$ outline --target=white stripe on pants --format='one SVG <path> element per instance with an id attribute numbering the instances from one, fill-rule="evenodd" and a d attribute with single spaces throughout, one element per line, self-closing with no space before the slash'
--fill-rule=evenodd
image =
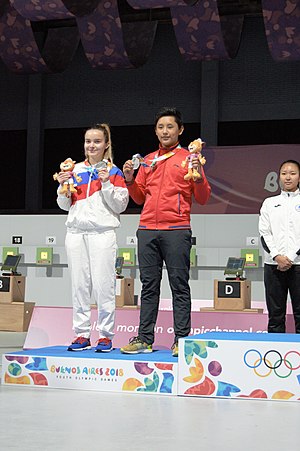
<path id="1" fill-rule="evenodd" d="M 114 229 L 95 234 L 80 234 L 67 232 L 65 244 L 68 260 L 68 265 L 71 273 L 72 287 L 73 311 L 73 329 L 78 336 L 90 337 L 91 329 L 91 300 L 95 301 L 98 307 L 98 312 L 97 329 L 99 333 L 99 337 L 107 337 L 112 339 L 114 335 L 115 307 L 115 269 L 116 251 L 117 247 L 116 242 L 116 235 Z"/>

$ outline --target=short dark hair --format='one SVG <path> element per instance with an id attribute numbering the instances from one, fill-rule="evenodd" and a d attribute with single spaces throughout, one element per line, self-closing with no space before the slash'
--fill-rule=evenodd
<path id="1" fill-rule="evenodd" d="M 183 121 L 181 112 L 174 107 L 163 107 L 156 113 L 155 120 L 155 128 L 157 124 L 157 123 L 161 117 L 168 116 L 173 116 L 179 128 L 181 128 L 183 125 Z"/>

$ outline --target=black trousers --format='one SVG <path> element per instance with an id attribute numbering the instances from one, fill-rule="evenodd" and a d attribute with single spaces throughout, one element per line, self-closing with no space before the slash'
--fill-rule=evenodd
<path id="1" fill-rule="evenodd" d="M 189 282 L 191 239 L 192 234 L 191 230 L 170 230 L 166 231 L 144 230 L 139 229 L 137 232 L 138 242 L 138 254 L 141 284 L 142 282 L 140 321 L 138 336 L 144 341 L 149 344 L 154 343 L 154 330 L 157 318 L 159 308 L 160 290 L 162 275 L 163 262 L 165 262 L 170 286 L 172 294 L 173 314 L 175 341 L 179 338 L 189 335 L 191 326 L 191 298 Z"/>
<path id="2" fill-rule="evenodd" d="M 268 328 L 268 333 L 284 333 L 286 330 L 286 315 L 287 297 L 289 291 L 292 305 L 295 324 L 295 329 L 296 333 L 300 333 L 300 265 L 294 265 L 288 270 L 284 272 L 277 270 L 276 265 L 265 264 L 264 269 L 264 278 L 266 297 L 266 301 L 269 315 Z"/>

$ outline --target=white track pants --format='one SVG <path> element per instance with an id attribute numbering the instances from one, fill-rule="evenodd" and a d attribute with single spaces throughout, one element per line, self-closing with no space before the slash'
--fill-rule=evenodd
<path id="1" fill-rule="evenodd" d="M 99 333 L 99 337 L 107 337 L 112 339 L 114 335 L 115 307 L 115 271 L 116 251 L 117 247 L 116 242 L 116 235 L 114 230 L 111 230 L 96 234 L 80 234 L 67 232 L 65 243 L 68 260 L 68 265 L 71 273 L 72 287 L 73 311 L 73 329 L 78 336 L 90 337 L 91 329 L 91 300 L 96 302 L 98 309 L 97 329 Z"/>

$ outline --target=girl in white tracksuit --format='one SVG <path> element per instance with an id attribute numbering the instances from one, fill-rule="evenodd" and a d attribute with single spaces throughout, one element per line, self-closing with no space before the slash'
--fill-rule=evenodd
<path id="1" fill-rule="evenodd" d="M 98 124 L 85 132 L 84 148 L 86 160 L 75 165 L 73 174 L 82 179 L 77 184 L 75 193 L 71 193 L 67 196 L 58 192 L 57 202 L 60 208 L 69 212 L 66 223 L 67 231 L 65 244 L 71 276 L 72 284 L 73 314 L 73 327 L 76 337 L 69 347 L 70 351 L 78 351 L 90 348 L 91 320 L 91 298 L 96 301 L 98 308 L 98 314 L 97 329 L 99 333 L 99 340 L 96 347 L 96 351 L 110 351 L 112 347 L 112 339 L 114 335 L 115 303 L 115 264 L 117 247 L 115 229 L 120 226 L 119 214 L 126 209 L 128 202 L 128 191 L 125 185 L 122 172 L 112 163 L 112 156 L 110 130 L 108 124 Z M 61 185 L 72 175 L 68 172 L 60 172 L 57 179 Z"/>
<path id="2" fill-rule="evenodd" d="M 282 163 L 279 172 L 281 189 L 281 194 L 266 199 L 263 203 L 260 211 L 259 226 L 259 231 L 265 254 L 264 277 L 266 300 L 269 315 L 268 332 L 285 333 L 285 327 L 287 296 L 289 291 L 292 304 L 296 333 L 300 333 L 300 194 L 299 190 L 300 172 L 300 163 L 291 159 Z"/>

